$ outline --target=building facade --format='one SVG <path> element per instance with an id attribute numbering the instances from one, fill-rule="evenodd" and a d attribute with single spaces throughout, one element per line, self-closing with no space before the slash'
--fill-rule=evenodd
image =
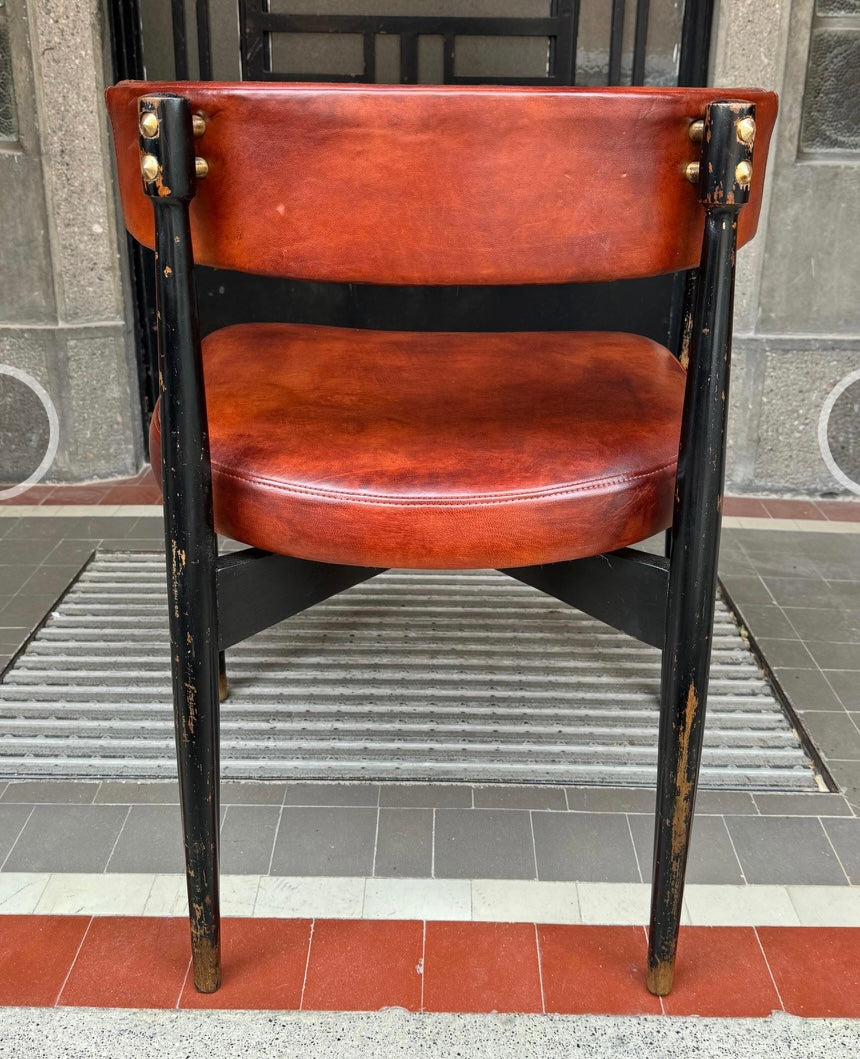
<path id="1" fill-rule="evenodd" d="M 765 207 L 757 239 L 739 255 L 730 429 L 729 490 L 740 493 L 844 494 L 858 458 L 856 390 L 847 384 L 860 363 L 860 0 L 717 0 L 712 37 L 709 83 L 777 89 L 781 98 L 781 114 L 771 154 Z M 119 219 L 102 89 L 114 78 L 105 0 L 0 0 L 0 363 L 23 371 L 40 382 L 58 410 L 60 442 L 48 481 L 81 481 L 134 474 L 145 461 L 139 374 L 125 238 Z M 21 381 L 0 371 L 0 482 L 24 479 L 41 459 L 47 443 L 48 424 L 39 400 Z M 682 0 L 651 0 L 652 19 L 679 20 Z M 450 0 L 449 7 L 491 9 L 499 0 Z M 609 0 L 582 1 L 583 19 L 597 18 Z M 655 51 L 653 80 L 659 81 L 661 56 L 672 55 L 669 43 Z M 833 407 L 828 427 L 820 422 L 829 396 Z M 215 7 L 236 8 L 235 0 L 212 0 Z M 477 68 L 495 60 L 476 51 Z M 822 429 L 830 459 L 822 453 Z M 337 10 L 337 0 L 320 5 Z"/>

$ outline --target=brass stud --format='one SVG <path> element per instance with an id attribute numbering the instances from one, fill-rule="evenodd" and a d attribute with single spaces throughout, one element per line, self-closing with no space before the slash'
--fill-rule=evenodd
<path id="1" fill-rule="evenodd" d="M 146 111 L 141 114 L 139 122 L 139 128 L 141 135 L 147 138 L 153 138 L 157 136 L 159 131 L 159 123 L 157 115 L 151 111 Z"/>
<path id="2" fill-rule="evenodd" d="M 745 144 L 751 144 L 755 138 L 756 130 L 756 123 L 754 119 L 748 116 L 740 120 L 737 124 L 737 134 L 739 141 Z"/>
<path id="3" fill-rule="evenodd" d="M 685 175 L 687 180 L 692 183 L 698 183 L 700 175 L 700 164 L 698 161 L 694 161 L 687 164 L 685 168 Z"/>
<path id="4" fill-rule="evenodd" d="M 752 165 L 747 161 L 742 161 L 736 166 L 735 173 L 735 179 L 738 185 L 745 187 L 749 186 L 752 178 Z"/>
<path id="5" fill-rule="evenodd" d="M 195 174 L 198 179 L 203 179 L 209 174 L 209 165 L 205 158 L 199 157 L 195 157 Z"/>
<path id="6" fill-rule="evenodd" d="M 697 143 L 703 141 L 704 131 L 704 120 L 700 119 L 695 121 L 689 126 L 688 131 L 689 139 L 693 142 Z"/>
<path id="7" fill-rule="evenodd" d="M 192 117 L 192 127 L 194 136 L 199 138 L 205 133 L 206 127 L 206 122 L 202 115 L 194 114 Z"/>
<path id="8" fill-rule="evenodd" d="M 159 164 L 157 158 L 150 154 L 146 154 L 141 161 L 141 171 L 144 178 L 147 182 L 151 182 L 155 180 L 158 175 L 159 169 Z"/>

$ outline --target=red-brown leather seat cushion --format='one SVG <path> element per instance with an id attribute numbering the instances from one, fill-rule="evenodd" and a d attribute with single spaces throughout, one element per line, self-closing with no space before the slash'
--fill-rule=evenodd
<path id="1" fill-rule="evenodd" d="M 403 333 L 288 324 L 243 324 L 219 330 L 203 341 L 216 527 L 223 534 L 267 550 L 314 560 L 383 567 L 482 568 L 538 564 L 597 554 L 642 540 L 670 525 L 685 372 L 667 349 L 643 337 L 616 333 Z M 161 466 L 158 411 L 150 430 L 153 467 Z"/>

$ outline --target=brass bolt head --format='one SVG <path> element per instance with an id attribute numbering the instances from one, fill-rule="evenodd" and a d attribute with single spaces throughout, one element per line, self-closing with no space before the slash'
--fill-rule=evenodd
<path id="1" fill-rule="evenodd" d="M 752 165 L 747 161 L 741 161 L 737 166 L 735 170 L 735 179 L 738 185 L 745 187 L 749 186 L 752 178 Z"/>
<path id="2" fill-rule="evenodd" d="M 691 141 L 697 143 L 702 141 L 704 134 L 704 120 L 700 119 L 693 122 L 688 129 L 688 134 Z"/>
<path id="3" fill-rule="evenodd" d="M 159 123 L 157 115 L 151 111 L 146 111 L 141 114 L 139 122 L 139 129 L 141 134 L 147 138 L 152 138 L 157 136 L 159 131 Z"/>
<path id="4" fill-rule="evenodd" d="M 685 175 L 687 180 L 692 183 L 698 183 L 700 174 L 700 164 L 698 161 L 694 161 L 687 164 L 685 168 Z"/>
<path id="5" fill-rule="evenodd" d="M 208 175 L 209 169 L 209 165 L 205 158 L 199 157 L 195 157 L 195 174 L 198 179 L 203 179 Z"/>
<path id="6" fill-rule="evenodd" d="M 144 178 L 147 182 L 151 182 L 156 179 L 159 171 L 159 164 L 157 158 L 150 154 L 146 154 L 141 161 L 141 171 Z"/>
<path id="7" fill-rule="evenodd" d="M 753 142 L 756 132 L 756 124 L 754 119 L 748 116 L 740 120 L 737 124 L 737 134 L 739 141 L 745 144 L 749 144 Z"/>
<path id="8" fill-rule="evenodd" d="M 195 137 L 200 137 L 205 133 L 206 127 L 206 122 L 202 115 L 194 114 L 192 117 L 192 123 L 193 133 Z"/>

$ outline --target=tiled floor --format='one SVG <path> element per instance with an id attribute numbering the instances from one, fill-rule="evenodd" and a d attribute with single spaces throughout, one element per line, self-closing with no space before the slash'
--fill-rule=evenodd
<path id="1" fill-rule="evenodd" d="M 299 1010 L 377 1010 L 394 1006 L 416 1011 L 588 1014 L 649 1014 L 762 1017 L 781 1010 L 808 1017 L 860 1017 L 860 931 L 838 928 L 686 927 L 682 936 L 674 991 L 661 1001 L 643 988 L 646 935 L 643 927 L 496 923 L 274 919 L 226 919 L 224 925 L 224 976 L 221 990 L 203 997 L 190 984 L 185 921 L 180 918 L 5 916 L 0 921 L 0 1005 L 149 1008 L 206 1007 Z M 806 970 L 809 952 L 818 954 L 820 972 L 810 984 Z"/>
<path id="2" fill-rule="evenodd" d="M 189 986 L 177 791 L 173 783 L 0 782 L 0 941 L 0 1003 L 373 1009 L 394 1004 L 413 1010 L 632 1012 L 761 1015 L 781 1009 L 806 1015 L 860 1015 L 860 698 L 860 532 L 860 504 L 729 499 L 721 560 L 722 577 L 745 622 L 843 792 L 796 795 L 701 791 L 689 870 L 677 988 L 661 1007 L 641 986 L 651 849 L 653 793 L 634 789 L 305 784 L 223 784 L 222 833 L 225 924 L 225 985 L 215 998 L 203 999 Z M 97 501 L 64 488 L 33 495 L 0 518 L 0 666 L 18 650 L 95 547 L 154 550 L 161 546 L 161 521 L 142 482 L 104 488 Z M 826 962 L 827 975 L 808 973 L 811 959 Z M 99 502 L 97 511 L 69 506 Z"/>

